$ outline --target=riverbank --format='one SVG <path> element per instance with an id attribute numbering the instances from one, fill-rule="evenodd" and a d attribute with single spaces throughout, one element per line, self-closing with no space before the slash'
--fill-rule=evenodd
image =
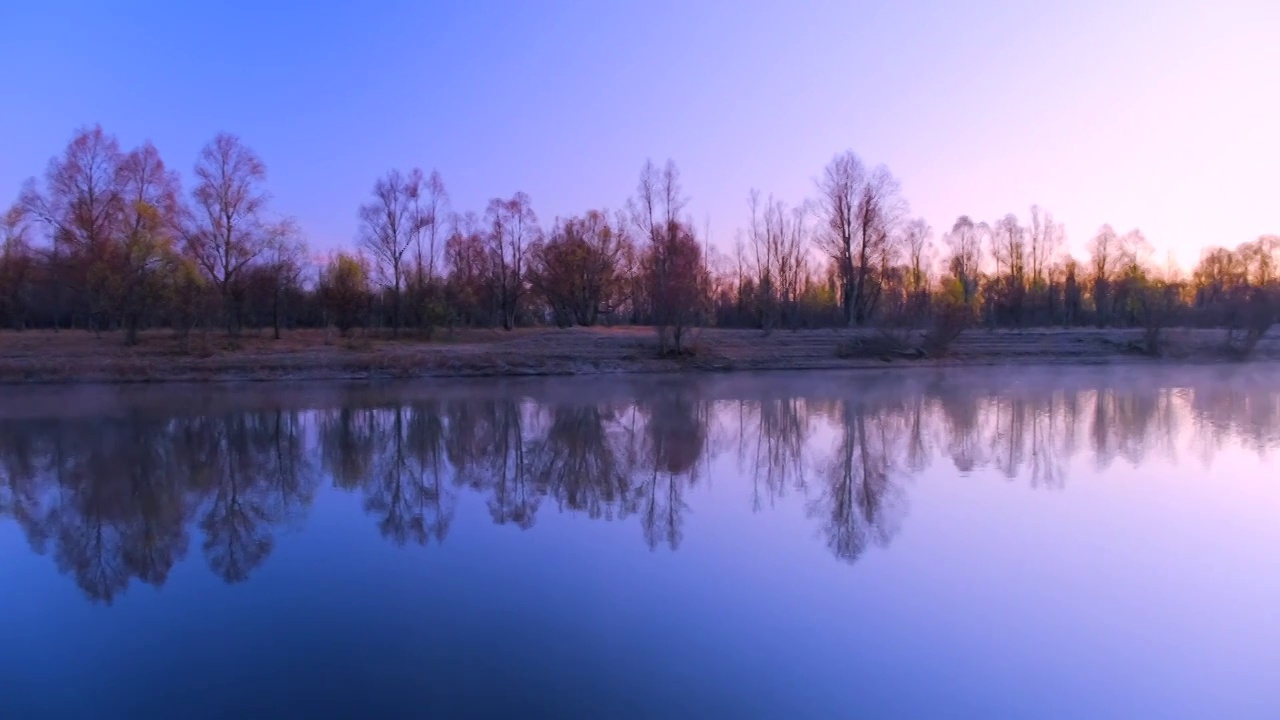
<path id="1" fill-rule="evenodd" d="M 1165 330 L 1159 358 L 1144 352 L 1143 331 L 1104 329 L 968 330 L 951 343 L 943 357 L 929 358 L 914 350 L 917 338 L 905 335 L 888 340 L 880 331 L 833 329 L 771 332 L 713 328 L 695 332 L 695 353 L 684 358 L 659 357 L 651 328 L 579 328 L 575 329 L 465 330 L 428 341 L 413 337 L 365 334 L 343 339 L 330 330 L 287 331 L 281 340 L 273 340 L 269 331 L 247 333 L 234 340 L 218 333 L 198 334 L 182 340 L 167 331 L 145 332 L 139 345 L 127 348 L 118 333 L 29 331 L 0 333 L 0 384 L 331 380 L 445 377 L 486 377 L 644 373 L 846 369 L 926 366 L 1096 364 L 1227 361 L 1224 330 Z M 1260 360 L 1280 360 L 1280 330 L 1274 329 L 1257 346 L 1250 357 Z"/>

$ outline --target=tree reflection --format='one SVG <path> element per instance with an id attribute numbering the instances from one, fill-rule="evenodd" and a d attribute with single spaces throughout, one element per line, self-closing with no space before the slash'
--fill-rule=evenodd
<path id="1" fill-rule="evenodd" d="M 375 518 L 380 533 L 397 545 L 425 545 L 432 539 L 443 541 L 452 522 L 455 500 L 454 492 L 446 486 L 446 435 L 443 415 L 438 402 L 418 406 L 382 408 L 345 408 L 325 415 L 320 422 L 320 440 L 325 467 L 337 488 L 361 493 L 364 511 Z"/>
<path id="2" fill-rule="evenodd" d="M 192 428 L 186 435 L 191 441 L 190 448 L 198 468 L 196 485 L 206 487 L 209 493 L 200 525 L 205 535 L 203 548 L 211 568 L 229 583 L 242 581 L 265 560 L 274 546 L 274 528 L 291 520 L 311 503 L 316 481 L 305 456 L 301 420 L 276 412 L 232 414 L 194 420 L 204 428 Z"/>
<path id="3" fill-rule="evenodd" d="M 939 396 L 942 412 L 940 420 L 947 438 L 946 451 L 958 471 L 965 473 L 972 471 L 985 462 L 985 456 L 982 449 L 984 445 L 980 431 L 980 421 L 986 409 L 983 405 L 987 399 L 980 395 L 956 389 L 946 389 Z"/>
<path id="4" fill-rule="evenodd" d="M 40 514 L 42 477 L 49 472 L 48 464 L 51 451 L 46 445 L 58 431 L 56 425 L 48 421 L 33 421 L 28 423 L 18 423 L 0 424 L 0 519 L 10 517 L 31 536 L 36 526 Z"/>
<path id="5" fill-rule="evenodd" d="M 1280 443 L 1280 396 L 1266 383 L 1253 378 L 1246 382 L 1209 391 L 1198 388 L 1180 393 L 1183 399 L 1189 400 L 1197 437 L 1204 453 L 1211 457 L 1213 451 L 1229 439 L 1235 439 L 1260 453 Z"/>
<path id="6" fill-rule="evenodd" d="M 651 549 L 665 543 L 671 549 L 677 549 L 683 538 L 683 521 L 687 506 L 684 499 L 685 490 L 695 482 L 708 431 L 707 406 L 699 400 L 691 389 L 681 386 L 661 395 L 643 405 L 645 446 L 644 463 L 639 474 L 638 490 L 640 514 L 645 541 Z"/>
<path id="7" fill-rule="evenodd" d="M 84 448 L 82 453 L 58 452 L 51 458 L 57 485 L 49 495 L 38 538 L 52 541 L 54 557 L 60 569 L 71 574 L 87 596 L 107 603 L 134 578 L 155 586 L 163 584 L 174 564 L 185 555 L 188 545 L 186 527 L 189 506 L 174 466 L 179 459 L 170 443 L 155 441 L 170 436 L 166 419 L 134 415 L 115 422 L 77 423 L 59 433 L 67 448 Z"/>
<path id="8" fill-rule="evenodd" d="M 825 468 L 823 490 L 811 503 L 811 512 L 822 520 L 828 547 L 840 559 L 853 563 L 870 545 L 886 546 L 897 531 L 905 511 L 905 497 L 895 479 L 898 469 L 896 460 L 903 451 L 904 418 L 900 408 L 872 408 L 857 400 L 838 401 L 832 415 L 838 421 L 838 439 L 833 453 Z"/>
<path id="9" fill-rule="evenodd" d="M 617 415 L 613 407 L 606 405 L 555 405 L 547 411 L 550 420 L 544 439 L 534 442 L 531 454 L 533 466 L 532 472 L 536 486 L 562 509 L 585 512 L 590 519 L 622 519 L 635 512 L 637 500 L 624 451 L 619 448 L 620 443 L 624 445 L 629 428 L 617 422 Z"/>
<path id="10" fill-rule="evenodd" d="M 413 480 L 412 493 L 408 493 L 412 510 L 409 536 L 417 543 L 424 545 L 431 539 L 443 543 L 451 525 L 456 509 L 456 494 L 446 486 L 446 433 L 441 410 L 437 402 L 412 407 L 409 412 L 405 443 L 412 465 Z"/>
<path id="11" fill-rule="evenodd" d="M 237 414 L 214 418 L 162 417 L 139 413 L 109 420 L 30 424 L 22 430 L 0 426 L 0 462 L 4 479 L 4 511 L 14 517 L 38 552 L 51 551 L 59 569 L 71 575 L 90 599 L 109 603 L 135 579 L 159 588 L 188 551 L 190 527 L 195 523 L 204 536 L 202 547 L 213 570 L 228 581 L 243 580 L 270 552 L 273 528 L 309 502 L 315 485 L 305 462 L 305 444 L 294 416 L 275 411 L 269 415 Z"/>
<path id="12" fill-rule="evenodd" d="M 491 450 L 485 457 L 486 474 L 490 482 L 476 483 L 473 476 L 473 487 L 484 489 L 488 485 L 488 508 L 495 524 L 511 523 L 525 529 L 532 527 L 540 498 L 529 477 L 529 467 L 526 462 L 524 424 L 519 406 L 513 400 L 488 403 L 486 416 Z"/>
<path id="13" fill-rule="evenodd" d="M 752 480 L 751 502 L 753 511 L 759 512 L 767 501 L 771 506 L 775 500 L 784 496 L 789 489 L 805 492 L 808 467 L 806 445 L 811 430 L 810 411 L 804 399 L 793 397 L 771 397 L 751 403 L 746 401 L 739 403 L 739 464 Z"/>
<path id="14" fill-rule="evenodd" d="M 320 422 L 320 453 L 324 469 L 332 478 L 335 485 L 342 489 L 353 490 L 359 489 L 372 472 L 374 457 L 381 442 L 377 411 L 371 409 L 345 406 L 338 410 L 324 413 Z"/>
<path id="15" fill-rule="evenodd" d="M 136 409 L 108 418 L 44 418 L 0 420 L 0 519 L 19 526 L 34 551 L 49 555 L 91 600 L 109 603 L 136 581 L 159 588 L 186 556 L 194 535 L 210 568 L 227 582 L 243 582 L 268 560 L 279 535 L 302 518 L 325 474 L 336 488 L 354 494 L 380 534 L 395 545 L 422 546 L 447 540 L 463 494 L 475 495 L 494 524 L 531 528 L 543 504 L 592 519 L 637 522 L 646 546 L 678 548 L 685 540 L 690 490 L 708 476 L 740 482 L 753 512 L 762 512 L 795 494 L 835 557 L 850 563 L 893 540 L 906 517 L 908 480 L 925 471 L 1023 478 L 1035 487 L 1064 488 L 1072 459 L 1083 455 L 1098 466 L 1177 457 L 1180 448 L 1195 448 L 1207 462 L 1229 441 L 1263 452 L 1280 443 L 1280 389 L 1262 377 L 1246 382 L 1204 382 L 1183 389 L 1103 380 L 1078 385 L 1022 383 L 1011 389 L 941 383 L 819 395 L 717 396 L 698 382 L 662 382 L 606 401 L 508 392 L 368 405 L 354 392 L 337 409 L 297 410 L 273 407 L 197 415 Z M 720 462 L 726 450 L 737 459 L 737 473 Z"/>

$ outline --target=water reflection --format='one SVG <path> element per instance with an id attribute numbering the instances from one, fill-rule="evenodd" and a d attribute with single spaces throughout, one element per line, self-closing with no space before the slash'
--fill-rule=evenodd
<path id="1" fill-rule="evenodd" d="M 599 395 L 537 388 L 403 400 L 356 391 L 320 409 L 292 404 L 188 413 L 141 405 L 110 416 L 0 419 L 0 516 L 20 526 L 34 551 L 48 556 L 93 600 L 109 603 L 135 581 L 159 587 L 195 545 L 212 571 L 229 583 L 243 581 L 269 559 L 277 534 L 302 521 L 322 483 L 355 495 L 383 537 L 400 546 L 445 543 L 464 495 L 481 496 L 493 523 L 531 529 L 542 512 L 573 512 L 595 520 L 634 522 L 647 546 L 677 548 L 685 541 L 686 495 L 703 480 L 712 460 L 736 458 L 734 481 L 748 484 L 751 509 L 768 513 L 783 496 L 798 495 L 833 556 L 848 562 L 892 541 L 908 516 L 908 479 L 941 461 L 962 474 L 983 469 L 1042 488 L 1062 489 L 1073 459 L 1082 457 L 1100 467 L 1157 456 L 1210 463 L 1223 444 L 1237 441 L 1263 454 L 1277 444 L 1280 427 L 1280 386 L 1270 382 L 1199 382 L 1177 387 L 1117 381 L 1108 376 L 1091 383 L 1002 383 L 1000 377 L 962 385 L 946 380 L 798 390 L 674 381 Z"/>

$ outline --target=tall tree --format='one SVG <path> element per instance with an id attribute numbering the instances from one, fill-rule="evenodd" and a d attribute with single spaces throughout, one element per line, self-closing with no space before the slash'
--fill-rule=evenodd
<path id="1" fill-rule="evenodd" d="M 293 220 L 286 220 L 281 225 L 272 245 L 265 254 L 264 266 L 269 282 L 273 338 L 279 340 L 291 297 L 301 296 L 303 290 L 304 278 L 309 268 L 307 245 Z"/>
<path id="2" fill-rule="evenodd" d="M 246 269 L 263 255 L 279 235 L 282 228 L 269 222 L 265 214 L 269 197 L 263 187 L 266 179 L 266 167 L 259 157 L 236 136 L 221 132 L 201 150 L 195 168 L 197 184 L 193 191 L 192 220 L 186 232 L 186 248 L 219 293 L 227 331 L 233 335 L 239 328 L 239 301 L 243 291 L 242 280 Z"/>
<path id="3" fill-rule="evenodd" d="M 976 296 L 982 261 L 982 238 L 985 232 L 983 224 L 975 223 L 968 215 L 962 215 L 955 222 L 945 238 L 947 244 L 951 250 L 949 265 L 950 272 L 962 288 L 964 305 L 971 305 Z"/>
<path id="4" fill-rule="evenodd" d="M 762 209 L 760 192 L 753 188 L 748 194 L 748 205 L 751 217 L 748 233 L 750 245 L 747 265 L 751 273 L 756 320 L 766 331 L 771 330 L 776 321 L 775 317 L 778 307 L 778 302 L 775 275 L 777 264 L 776 257 L 778 249 L 777 239 L 773 235 L 767 221 L 767 216 L 771 214 L 773 198 L 769 198 L 768 203 Z"/>
<path id="5" fill-rule="evenodd" d="M 887 268 L 892 261 L 897 226 L 906 210 L 897 179 L 883 166 L 867 171 L 855 154 L 847 152 L 837 156 L 827 165 L 819 187 L 825 230 L 821 235 L 823 248 L 835 264 L 841 278 L 844 316 L 848 325 L 862 325 L 870 318 L 880 297 Z"/>
<path id="6" fill-rule="evenodd" d="M 807 230 L 804 207 L 793 209 L 771 195 L 762 203 L 759 191 L 753 189 L 747 198 L 752 220 L 747 233 L 750 246 L 742 269 L 750 270 L 756 320 L 767 331 L 786 319 L 794 320 L 794 307 L 798 297 L 801 278 L 804 272 Z"/>
<path id="7" fill-rule="evenodd" d="M 1203 252 L 1194 274 L 1194 282 L 1207 301 L 1223 300 L 1232 290 L 1248 286 L 1247 267 L 1236 252 L 1220 247 L 1208 248 Z"/>
<path id="8" fill-rule="evenodd" d="M 445 231 L 448 216 L 449 197 L 440 173 L 434 170 L 424 181 L 420 170 L 414 169 L 411 173 L 408 184 L 411 191 L 412 211 L 413 271 L 410 281 L 413 311 L 420 327 L 429 333 L 444 314 L 442 306 L 441 257 L 447 235 Z"/>
<path id="9" fill-rule="evenodd" d="M 402 324 L 402 286 L 406 272 L 405 257 L 411 246 L 421 233 L 423 220 L 416 207 L 417 199 L 421 193 L 422 174 L 417 169 L 406 176 L 397 170 L 392 170 L 383 178 L 377 180 L 372 191 L 373 199 L 359 208 L 359 216 L 361 224 L 360 244 L 372 255 L 385 288 L 391 291 L 393 308 L 392 326 L 393 334 L 397 334 Z"/>
<path id="10" fill-rule="evenodd" d="M 905 224 L 903 231 L 903 248 L 905 252 L 907 268 L 906 277 L 909 311 L 913 318 L 918 319 L 924 314 L 928 304 L 929 282 L 929 266 L 931 262 L 933 230 L 923 218 L 916 218 Z"/>
<path id="11" fill-rule="evenodd" d="M 669 335 L 669 348 L 678 355 L 688 350 L 683 341 L 687 330 L 701 322 L 708 283 L 701 245 L 688 227 L 682 224 L 661 237 L 657 243 L 650 246 L 646 255 L 644 269 L 654 324 L 658 328 L 660 351 L 666 352 Z"/>
<path id="12" fill-rule="evenodd" d="M 32 294 L 38 261 L 29 238 L 30 232 L 25 213 L 20 205 L 15 205 L 0 217 L 0 322 L 16 330 L 21 330 L 26 327 L 32 302 Z"/>
<path id="13" fill-rule="evenodd" d="M 20 202 L 25 211 L 42 222 L 48 229 L 52 242 L 52 266 L 57 276 L 55 294 L 60 297 L 64 285 L 70 292 L 74 313 L 84 314 L 91 326 L 100 329 L 106 326 L 110 307 L 110 266 L 113 247 L 121 230 L 122 199 L 120 189 L 120 167 L 123 157 L 116 139 L 96 126 L 78 131 L 61 155 L 51 160 L 45 178 L 45 191 L 40 193 L 34 182 L 27 183 Z"/>
<path id="14" fill-rule="evenodd" d="M 1050 287 L 1050 270 L 1065 241 L 1065 232 L 1061 223 L 1056 222 L 1051 214 L 1034 204 L 1031 208 L 1031 221 L 1028 229 L 1028 278 L 1031 310 L 1037 320 L 1044 321 L 1050 319 L 1053 292 Z"/>
<path id="15" fill-rule="evenodd" d="M 709 283 L 701 246 L 687 222 L 682 222 L 680 215 L 686 204 L 678 167 L 669 159 L 661 170 L 650 160 L 643 166 L 635 197 L 631 201 L 631 215 L 639 234 L 646 242 L 641 254 L 641 273 L 650 319 L 657 331 L 660 353 L 670 349 L 678 354 L 686 351 L 683 341 L 686 330 L 701 321 Z"/>
<path id="16" fill-rule="evenodd" d="M 1031 208 L 1031 225 L 1027 228 L 1028 248 L 1028 268 L 1029 280 L 1034 286 L 1044 282 L 1049 268 L 1064 242 L 1065 234 L 1062 224 L 1054 220 L 1053 214 L 1034 204 Z"/>
<path id="17" fill-rule="evenodd" d="M 421 170 L 413 169 L 408 184 L 413 191 L 411 198 L 414 202 L 413 213 L 417 221 L 413 224 L 414 229 L 415 269 L 421 283 L 433 282 L 437 277 L 444 233 L 442 229 L 448 215 L 449 197 L 442 176 L 434 169 L 424 182 L 421 178 Z"/>
<path id="18" fill-rule="evenodd" d="M 556 323 L 562 326 L 573 324 L 589 326 L 594 324 L 601 313 L 613 313 L 620 290 L 618 273 L 619 258 L 628 240 L 622 222 L 611 223 L 606 213 L 599 211 L 590 211 L 584 216 L 571 218 L 558 222 L 546 240 L 535 243 L 530 252 L 530 281 L 546 301 Z"/>
<path id="19" fill-rule="evenodd" d="M 1027 232 L 1014 214 L 1007 214 L 992 225 L 989 232 L 991 255 L 995 262 L 997 295 L 995 299 L 997 313 L 1004 319 L 1015 325 L 1021 325 L 1024 320 L 1024 300 L 1026 288 L 1026 266 L 1027 262 L 1026 241 Z"/>
<path id="20" fill-rule="evenodd" d="M 1280 235 L 1264 235 L 1252 242 L 1246 243 L 1240 246 L 1239 253 L 1245 265 L 1249 281 L 1252 285 L 1262 288 L 1274 288 L 1280 281 Z"/>
<path id="21" fill-rule="evenodd" d="M 856 212 L 860 190 L 866 180 L 866 171 L 860 159 L 850 151 L 835 157 L 827 166 L 819 183 L 821 209 L 823 214 L 824 230 L 819 236 L 821 246 L 835 264 L 840 279 L 842 313 L 847 324 L 853 324 L 867 268 L 865 248 L 858 242 Z"/>
<path id="22" fill-rule="evenodd" d="M 532 209 L 529 196 L 522 192 L 518 192 L 508 199 L 492 199 L 486 211 L 486 221 L 489 227 L 488 244 L 494 276 L 492 280 L 495 290 L 503 328 L 509 330 L 515 327 L 526 291 L 527 279 L 525 269 L 527 249 L 538 237 L 537 219 Z"/>
<path id="23" fill-rule="evenodd" d="M 122 221 L 121 235 L 114 272 L 119 309 L 126 335 L 126 344 L 134 344 L 143 314 L 154 303 L 162 289 L 161 273 L 175 252 L 175 246 L 181 231 L 182 212 L 177 174 L 167 169 L 155 147 L 148 142 L 125 155 L 119 169 L 119 188 L 122 195 L 121 209 Z"/>
<path id="24" fill-rule="evenodd" d="M 359 255 L 339 252 L 332 257 L 321 273 L 317 290 L 328 317 L 344 336 L 353 328 L 360 324 L 360 320 L 369 301 L 369 272 L 366 260 Z"/>
<path id="25" fill-rule="evenodd" d="M 1092 273 L 1091 280 L 1096 322 L 1099 327 L 1103 327 L 1109 322 L 1111 311 L 1111 286 L 1119 255 L 1119 238 L 1110 224 L 1102 226 L 1089 243 L 1089 250 Z"/>
<path id="26" fill-rule="evenodd" d="M 765 212 L 765 225 L 768 241 L 773 247 L 770 254 L 775 265 L 773 274 L 780 304 L 780 320 L 790 323 L 794 327 L 801 288 L 807 269 L 806 265 L 808 234 L 807 212 L 804 206 L 789 208 L 780 200 L 772 202 Z"/>
<path id="27" fill-rule="evenodd" d="M 445 245 L 445 263 L 450 273 L 445 289 L 445 294 L 458 320 L 466 324 L 491 323 L 496 317 L 491 281 L 493 273 L 490 269 L 491 258 L 488 252 L 486 235 L 481 226 L 481 222 L 473 211 L 451 217 L 451 230 Z"/>
<path id="28" fill-rule="evenodd" d="M 1152 285 L 1153 276 L 1152 259 L 1155 251 L 1140 229 L 1134 229 L 1120 237 L 1118 256 L 1115 265 L 1115 279 L 1113 285 L 1113 307 L 1118 308 L 1123 315 L 1121 319 L 1128 324 L 1135 324 L 1139 319 L 1139 314 L 1145 296 Z"/>

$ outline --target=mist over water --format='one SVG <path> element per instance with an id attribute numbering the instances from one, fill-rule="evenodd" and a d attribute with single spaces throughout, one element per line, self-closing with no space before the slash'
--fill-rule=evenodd
<path id="1" fill-rule="evenodd" d="M 26 390 L 0 411 L 0 674 L 14 683 L 3 698 L 23 717 L 220 717 L 244 712 L 389 716 L 520 716 L 1271 717 L 1280 707 L 1280 563 L 1280 489 L 1273 463 L 1280 440 L 1280 373 L 1248 367 L 1030 371 L 1000 370 L 347 386 Z"/>

